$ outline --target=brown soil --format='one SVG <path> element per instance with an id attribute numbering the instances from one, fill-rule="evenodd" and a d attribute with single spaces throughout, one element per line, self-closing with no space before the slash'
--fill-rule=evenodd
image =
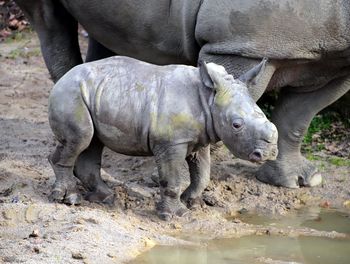
<path id="1" fill-rule="evenodd" d="M 47 97 L 53 84 L 50 79 L 40 53 L 37 37 L 32 33 L 27 33 L 22 39 L 6 41 L 0 44 L 0 262 L 19 263 L 121 263 L 129 260 L 156 244 L 191 243 L 178 238 L 181 233 L 199 233 L 208 238 L 240 236 L 250 234 L 264 234 L 268 228 L 269 234 L 342 236 L 342 234 L 322 232 L 307 229 L 283 230 L 277 228 L 249 225 L 235 219 L 237 214 L 246 210 L 267 214 L 286 214 L 291 210 L 310 205 L 333 206 L 347 211 L 350 204 L 350 186 L 349 167 L 332 165 L 325 160 L 316 161 L 326 180 L 322 186 L 314 188 L 289 189 L 270 186 L 257 181 L 254 176 L 257 166 L 234 158 L 223 149 L 213 157 L 211 181 L 203 196 L 205 203 L 202 207 L 192 210 L 190 216 L 166 222 L 159 220 L 155 213 L 155 204 L 159 199 L 159 192 L 155 179 L 156 173 L 153 159 L 123 156 L 106 150 L 103 156 L 102 174 L 109 186 L 115 190 L 117 198 L 116 206 L 111 207 L 85 202 L 80 206 L 70 206 L 50 203 L 47 198 L 55 178 L 47 159 L 48 154 L 54 149 L 55 143 L 47 121 Z M 82 39 L 82 45 L 86 48 L 86 40 Z M 184 165 L 184 177 L 188 178 Z"/>

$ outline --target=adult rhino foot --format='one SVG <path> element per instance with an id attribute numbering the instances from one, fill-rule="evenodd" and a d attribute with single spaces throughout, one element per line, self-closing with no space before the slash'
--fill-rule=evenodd
<path id="1" fill-rule="evenodd" d="M 191 198 L 185 191 L 181 196 L 181 201 L 186 205 L 188 209 L 194 209 L 202 207 L 205 204 L 202 198 L 201 197 Z"/>
<path id="2" fill-rule="evenodd" d="M 74 189 L 68 189 L 67 187 L 61 186 L 54 186 L 54 187 L 49 197 L 49 199 L 51 202 L 55 202 L 64 203 L 68 205 L 79 205 L 81 202 L 81 195 Z"/>
<path id="3" fill-rule="evenodd" d="M 175 201 L 177 202 L 170 202 L 172 203 L 166 202 L 160 202 L 157 207 L 157 211 L 159 218 L 165 221 L 168 221 L 175 217 L 182 217 L 188 214 L 189 212 L 189 210 L 179 201 Z"/>
<path id="4" fill-rule="evenodd" d="M 303 157 L 298 158 L 300 159 L 294 160 L 292 159 L 283 161 L 279 160 L 272 161 L 268 161 L 263 165 L 261 166 L 256 175 L 257 179 L 265 183 L 277 186 L 281 186 L 291 188 L 298 188 L 302 186 L 308 187 L 312 187 L 321 184 L 322 180 L 322 176 L 318 171 L 316 167 Z"/>
<path id="5" fill-rule="evenodd" d="M 94 191 L 89 192 L 86 194 L 85 199 L 91 202 L 97 203 L 101 203 L 106 204 L 111 206 L 114 204 L 115 196 L 115 195 L 111 189 L 107 188 L 99 189 L 99 188 Z"/>

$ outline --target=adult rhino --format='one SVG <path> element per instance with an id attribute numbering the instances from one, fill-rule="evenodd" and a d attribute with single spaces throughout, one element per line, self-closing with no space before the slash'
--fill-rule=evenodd
<path id="1" fill-rule="evenodd" d="M 223 65 L 235 77 L 240 76 L 264 57 L 268 57 L 269 61 L 264 70 L 252 81 L 247 81 L 251 95 L 256 101 L 266 90 L 281 90 L 278 102 L 272 114 L 272 120 L 276 125 L 280 135 L 278 144 L 279 152 L 277 160 L 265 163 L 257 173 L 257 179 L 271 184 L 295 188 L 301 186 L 313 186 L 321 183 L 321 176 L 315 167 L 300 154 L 301 141 L 314 115 L 349 91 L 350 83 L 350 0 L 222 0 L 218 1 L 204 0 L 151 0 L 147 1 L 127 0 L 78 0 L 74 1 L 62 0 L 16 0 L 29 19 L 39 36 L 44 58 L 53 80 L 57 81 L 62 75 L 74 66 L 83 62 L 78 43 L 77 31 L 78 21 L 89 33 L 89 46 L 86 60 L 90 61 L 116 54 L 129 56 L 156 64 L 166 64 L 181 63 L 195 65 L 199 59 Z"/>

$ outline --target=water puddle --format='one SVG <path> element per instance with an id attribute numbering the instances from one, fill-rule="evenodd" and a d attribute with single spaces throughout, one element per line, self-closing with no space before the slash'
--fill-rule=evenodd
<path id="1" fill-rule="evenodd" d="M 290 226 L 295 228 L 302 227 L 307 227 L 323 231 L 335 231 L 350 234 L 350 214 L 345 212 L 338 211 L 334 209 L 326 209 L 318 207 L 311 207 L 309 208 L 304 208 L 291 213 L 286 216 L 282 216 L 275 218 L 270 218 L 266 216 L 254 214 L 247 213 L 239 215 L 238 218 L 242 221 L 250 224 L 267 226 L 286 227 Z"/>
<path id="2" fill-rule="evenodd" d="M 350 239 L 334 239 L 322 237 L 300 237 L 294 238 L 279 236 L 248 236 L 236 239 L 222 239 L 207 241 L 201 247 L 169 246 L 157 246 L 137 258 L 131 263 L 138 264 L 194 264 L 198 263 L 202 264 L 213 263 L 217 264 L 230 263 L 259 263 L 282 264 L 288 263 L 325 264 L 343 264 L 350 263 Z M 244 222 L 268 226 L 270 225 L 284 227 L 290 226 L 295 228 L 306 227 L 327 231 L 335 231 L 350 234 L 350 221 L 349 214 L 332 210 L 328 210 L 317 208 L 308 208 L 287 216 L 276 219 L 269 218 L 257 215 L 247 214 L 241 215 L 240 219 Z"/>

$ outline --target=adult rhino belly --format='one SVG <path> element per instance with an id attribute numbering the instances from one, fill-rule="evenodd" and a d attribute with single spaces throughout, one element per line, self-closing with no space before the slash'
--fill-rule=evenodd
<path id="1" fill-rule="evenodd" d="M 196 35 L 200 43 L 210 43 L 213 47 L 211 52 L 226 54 L 235 54 L 250 57 L 261 57 L 266 56 L 272 59 L 318 59 L 324 55 L 335 52 L 341 52 L 350 47 L 350 0 L 316 0 L 296 1 L 264 0 L 260 1 L 250 0 L 245 1 L 237 0 L 221 0 L 219 6 L 211 1 L 204 1 L 198 17 Z"/>
<path id="2" fill-rule="evenodd" d="M 67 9 L 87 31 L 90 36 L 117 54 L 131 57 L 157 64 L 181 63 L 192 64 L 196 64 L 199 50 L 194 37 L 195 22 L 197 10 L 199 7 L 200 0 L 159 1 L 157 0 L 143 1 L 133 0 L 110 0 L 104 1 L 90 0 L 86 1 L 62 1 L 64 5 Z"/>

